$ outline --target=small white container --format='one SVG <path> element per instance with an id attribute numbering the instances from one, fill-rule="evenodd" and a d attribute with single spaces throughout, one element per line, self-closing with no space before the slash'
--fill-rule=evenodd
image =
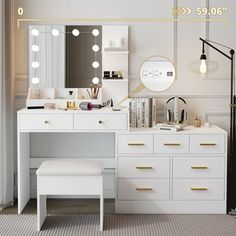
<path id="1" fill-rule="evenodd" d="M 112 48 L 113 46 L 113 41 L 111 40 L 107 40 L 106 43 L 106 47 L 108 48 Z"/>
<path id="2" fill-rule="evenodd" d="M 124 38 L 120 37 L 122 38 L 116 38 L 115 42 L 115 46 L 118 48 L 124 48 L 124 42 L 125 42 Z"/>

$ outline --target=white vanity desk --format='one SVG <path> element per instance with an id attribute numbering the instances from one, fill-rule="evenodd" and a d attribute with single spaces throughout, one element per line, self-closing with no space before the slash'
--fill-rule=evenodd
<path id="1" fill-rule="evenodd" d="M 55 133 L 90 132 L 113 132 L 125 130 L 128 130 L 128 109 L 124 109 L 120 111 L 113 111 L 108 108 L 90 111 L 75 111 L 71 110 L 67 111 L 61 110 L 31 110 L 23 109 L 19 111 L 17 115 L 18 133 L 18 150 L 17 154 L 18 158 L 18 213 L 20 214 L 29 200 L 30 198 L 30 170 L 31 166 L 30 149 L 30 133 Z"/>
<path id="2" fill-rule="evenodd" d="M 227 133 L 218 127 L 214 126 L 207 128 L 195 128 L 191 126 L 186 127 L 184 131 L 177 132 L 159 131 L 152 129 L 140 129 L 128 130 L 129 121 L 128 108 L 121 111 L 114 111 L 107 109 L 88 111 L 39 110 L 22 110 L 18 111 L 18 213 L 21 213 L 30 198 L 30 133 L 45 133 L 58 132 L 62 133 L 79 132 L 113 132 L 117 134 L 114 140 L 116 148 L 115 154 L 116 158 L 116 213 L 226 213 L 227 141 Z"/>

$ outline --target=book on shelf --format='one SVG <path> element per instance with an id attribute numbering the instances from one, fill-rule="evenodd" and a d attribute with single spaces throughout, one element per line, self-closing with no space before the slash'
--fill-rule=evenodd
<path id="1" fill-rule="evenodd" d="M 147 97 L 143 97 L 141 98 L 131 98 L 129 101 L 129 105 L 130 123 L 130 127 L 133 128 L 146 128 L 153 127 L 156 125 L 157 121 L 157 98 Z"/>

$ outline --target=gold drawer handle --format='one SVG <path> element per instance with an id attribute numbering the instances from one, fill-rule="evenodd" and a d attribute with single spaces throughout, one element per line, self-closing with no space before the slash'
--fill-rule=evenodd
<path id="1" fill-rule="evenodd" d="M 144 146 L 144 143 L 128 143 L 129 146 Z"/>
<path id="2" fill-rule="evenodd" d="M 44 122 L 45 124 L 49 124 L 49 121 L 45 120 Z"/>
<path id="3" fill-rule="evenodd" d="M 209 189 L 206 187 L 192 187 L 191 190 L 196 191 L 206 191 Z"/>
<path id="4" fill-rule="evenodd" d="M 208 166 L 191 166 L 191 169 L 208 169 Z"/>
<path id="5" fill-rule="evenodd" d="M 143 170 L 149 170 L 154 168 L 151 166 L 137 166 L 136 169 Z"/>
<path id="6" fill-rule="evenodd" d="M 180 146 L 182 144 L 178 143 L 164 143 L 164 146 Z"/>
<path id="7" fill-rule="evenodd" d="M 200 146 L 216 146 L 216 143 L 200 143 Z"/>
<path id="8" fill-rule="evenodd" d="M 137 186 L 136 191 L 151 191 L 154 189 L 150 187 L 138 187 Z"/>

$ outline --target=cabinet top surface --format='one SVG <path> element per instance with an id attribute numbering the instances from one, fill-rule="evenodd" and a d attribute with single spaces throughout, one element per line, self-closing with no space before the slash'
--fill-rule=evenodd
<path id="1" fill-rule="evenodd" d="M 130 129 L 129 133 L 132 134 L 140 134 L 138 133 L 147 134 L 169 134 L 173 135 L 190 134 L 227 134 L 227 132 L 223 129 L 215 125 L 210 125 L 212 126 L 208 127 L 203 126 L 199 128 L 195 128 L 194 126 L 190 125 L 186 126 L 185 126 L 183 130 L 175 132 L 176 131 L 164 131 L 158 130 L 155 128 L 134 128 Z"/>
<path id="2" fill-rule="evenodd" d="M 126 108 L 124 108 L 119 111 L 114 111 L 110 108 L 94 109 L 89 111 L 85 110 L 69 110 L 57 109 L 53 110 L 41 109 L 29 109 L 25 108 L 20 110 L 16 113 L 21 114 L 103 114 L 101 113 L 108 114 L 120 114 L 125 113 L 123 114 L 128 114 L 128 109 Z"/>

